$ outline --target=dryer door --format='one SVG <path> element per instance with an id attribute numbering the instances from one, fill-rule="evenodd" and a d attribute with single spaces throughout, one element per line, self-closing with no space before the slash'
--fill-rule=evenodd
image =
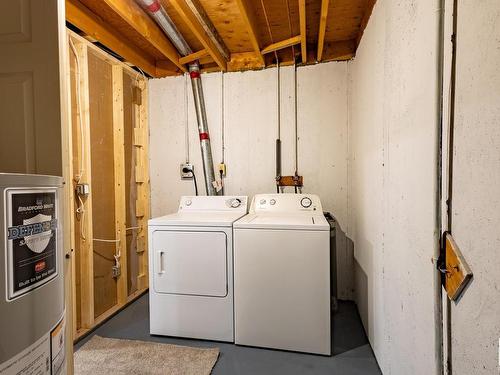
<path id="1" fill-rule="evenodd" d="M 205 231 L 187 231 L 161 230 L 153 232 L 153 256 L 154 288 L 156 292 L 170 294 L 222 297 L 227 296 L 227 238 L 225 232 Z"/>

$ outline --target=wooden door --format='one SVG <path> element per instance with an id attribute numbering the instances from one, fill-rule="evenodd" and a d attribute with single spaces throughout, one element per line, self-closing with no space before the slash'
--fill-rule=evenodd
<path id="1" fill-rule="evenodd" d="M 0 172 L 8 172 L 62 175 L 61 138 L 60 52 L 60 31 L 64 25 L 64 5 L 62 1 L 52 0 L 13 0 L 0 2 Z"/>

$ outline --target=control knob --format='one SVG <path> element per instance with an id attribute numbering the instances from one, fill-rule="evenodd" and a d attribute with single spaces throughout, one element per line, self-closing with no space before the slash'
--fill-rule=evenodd
<path id="1" fill-rule="evenodd" d="M 231 200 L 230 204 L 231 208 L 238 208 L 241 204 L 241 200 L 237 198 L 236 198 L 232 200 Z"/>
<path id="2" fill-rule="evenodd" d="M 300 202 L 302 207 L 307 208 L 309 208 L 312 204 L 312 200 L 310 198 L 306 197 L 302 198 Z"/>

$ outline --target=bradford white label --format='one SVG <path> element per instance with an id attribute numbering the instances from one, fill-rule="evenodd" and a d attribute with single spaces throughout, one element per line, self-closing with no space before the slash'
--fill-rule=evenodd
<path id="1" fill-rule="evenodd" d="M 47 282 L 57 275 L 57 221 L 56 192 L 53 188 L 45 190 L 11 190 L 7 192 L 7 219 L 8 223 L 6 236 L 8 244 L 9 298 L 13 298 Z"/>

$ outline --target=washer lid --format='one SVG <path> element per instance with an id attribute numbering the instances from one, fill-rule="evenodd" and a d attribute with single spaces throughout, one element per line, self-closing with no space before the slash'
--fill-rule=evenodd
<path id="1" fill-rule="evenodd" d="M 286 230 L 290 229 L 301 230 L 316 230 L 320 231 L 325 230 L 329 231 L 330 227 L 323 214 L 314 213 L 294 214 L 272 214 L 268 213 L 262 214 L 255 213 L 247 215 L 234 223 L 233 228 L 250 229 L 279 229 Z"/>
<path id="2" fill-rule="evenodd" d="M 149 225 L 162 226 L 202 226 L 225 227 L 231 227 L 234 222 L 246 214 L 243 212 L 213 212 L 186 212 L 176 213 L 156 218 L 150 219 L 148 222 Z"/>

